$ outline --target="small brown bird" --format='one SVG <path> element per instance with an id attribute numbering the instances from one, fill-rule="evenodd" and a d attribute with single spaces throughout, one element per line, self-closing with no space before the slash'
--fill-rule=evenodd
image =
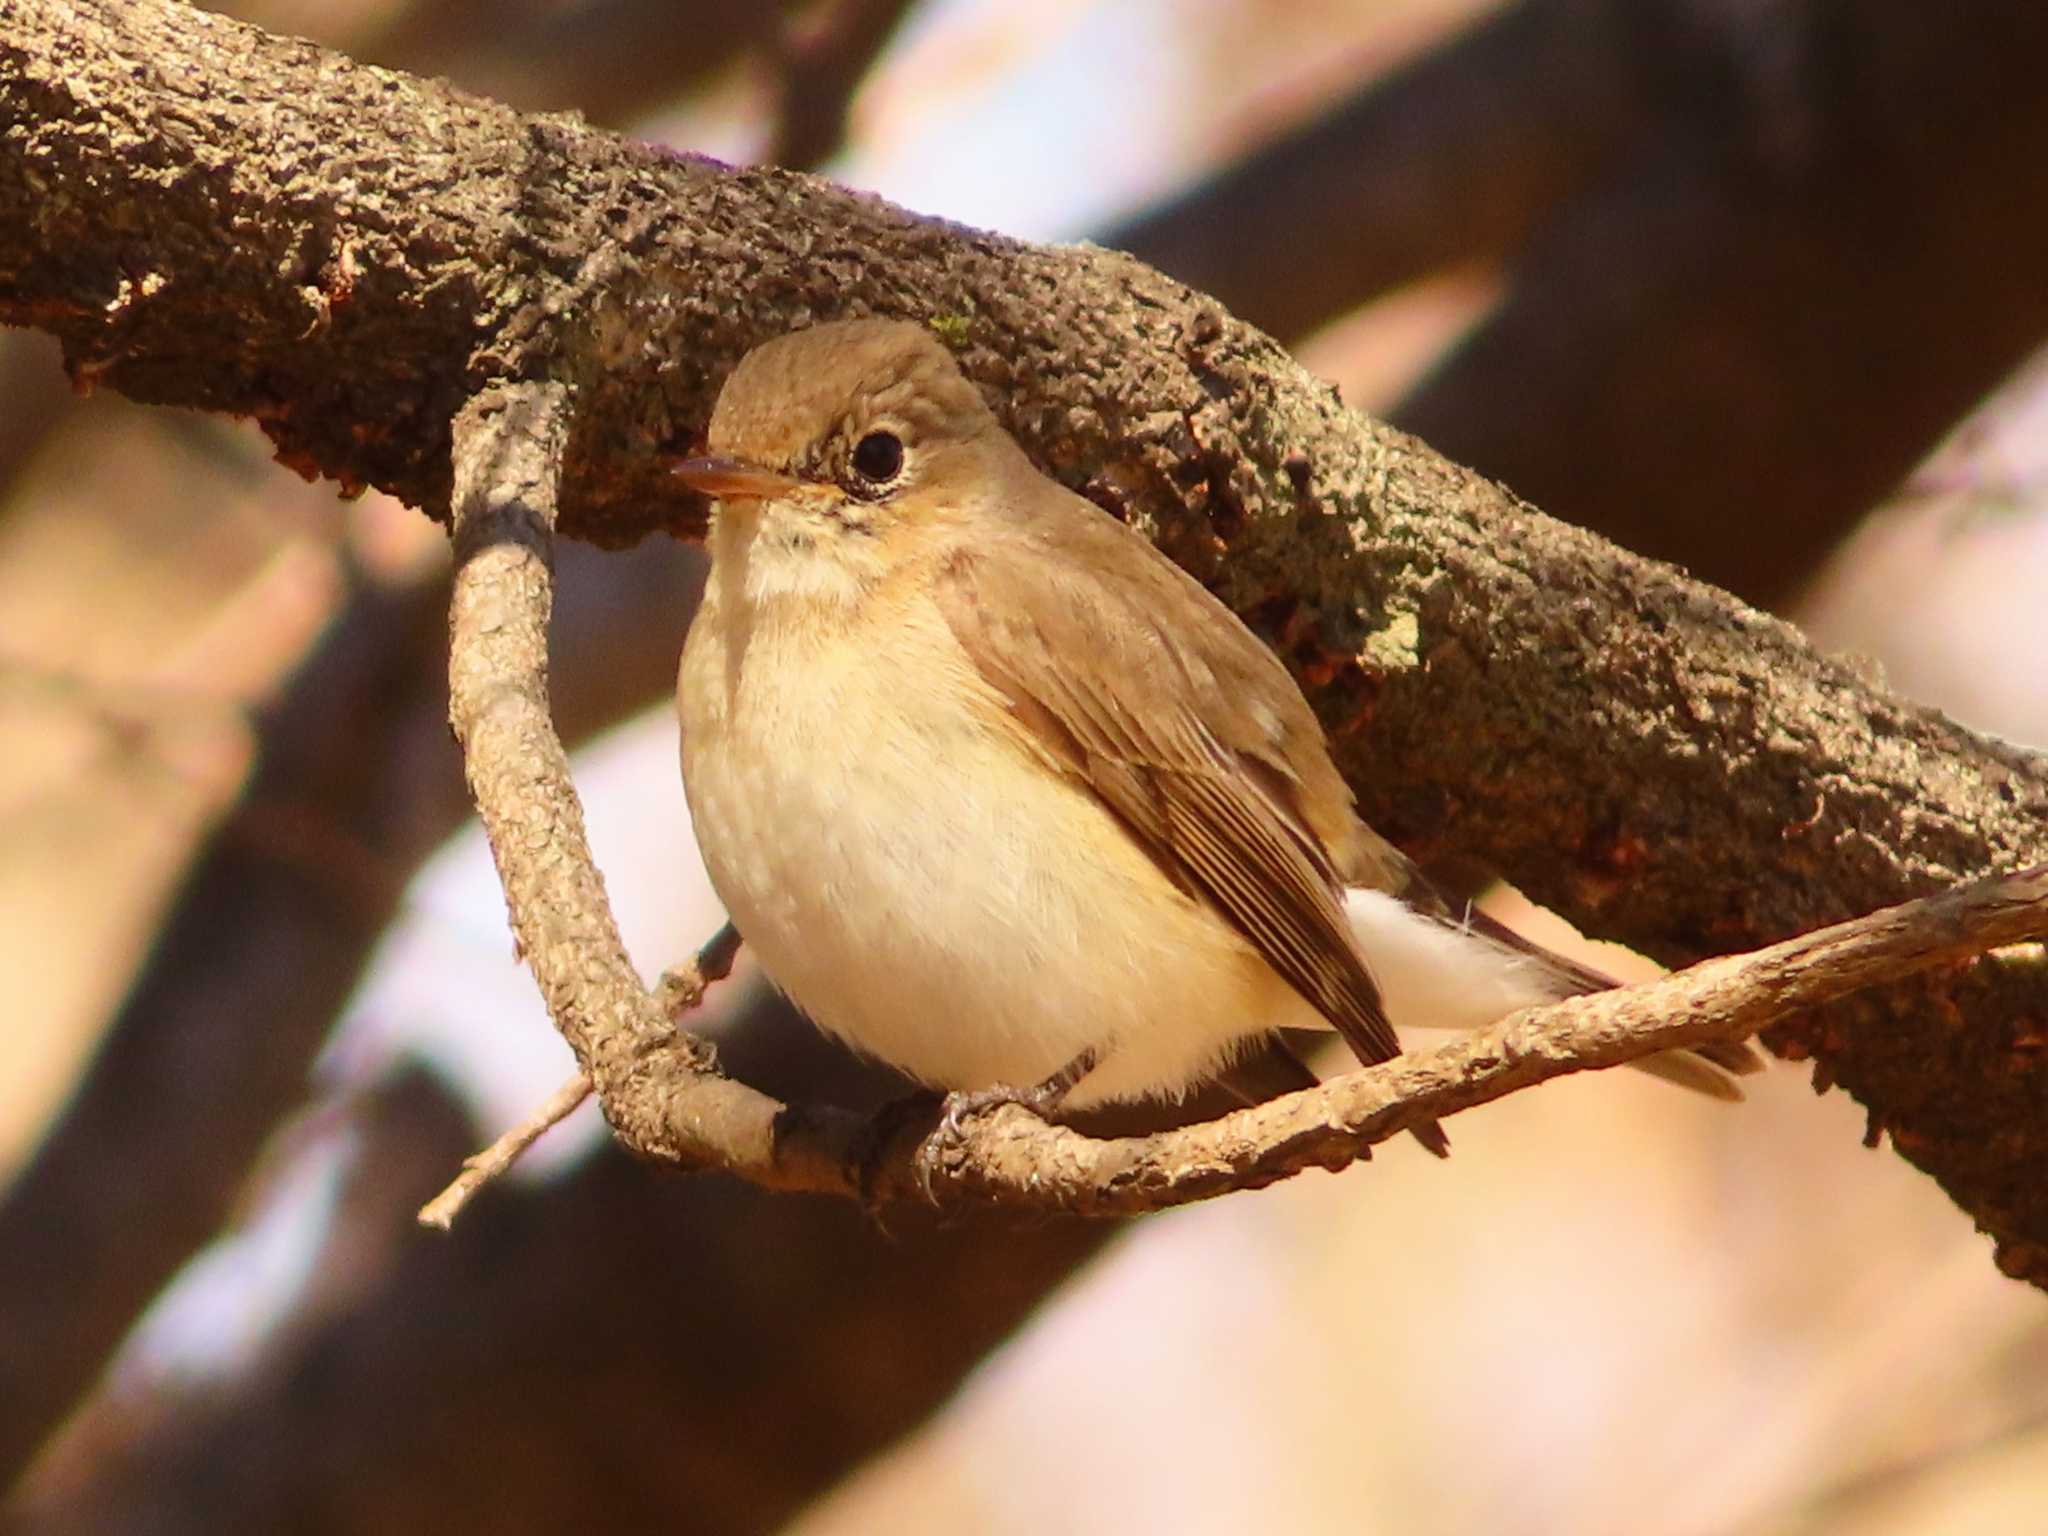
<path id="1" fill-rule="evenodd" d="M 1404 856 L 1365 825 L 1294 680 L 1228 608 L 1135 533 L 1036 470 L 931 332 L 911 323 L 857 321 L 816 326 L 763 344 L 742 359 L 717 400 L 705 455 L 678 467 L 683 482 L 715 498 L 709 583 L 683 653 L 678 692 L 685 788 L 711 883 L 768 975 L 824 1030 L 938 1088 L 1013 1093 L 1042 1108 L 1176 1095 L 1217 1076 L 1250 1100 L 1316 1082 L 1277 1031 L 1333 1027 L 1367 1065 L 1399 1053 L 1394 1026 L 1478 1027 L 1516 1008 L 1612 984 L 1474 914 L 1453 914 Z M 1742 1046 L 1652 1059 L 1651 1070 L 1724 1098 L 1756 1060 Z"/>

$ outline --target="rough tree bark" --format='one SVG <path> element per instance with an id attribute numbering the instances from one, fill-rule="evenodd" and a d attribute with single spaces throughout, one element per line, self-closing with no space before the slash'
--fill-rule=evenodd
<path id="1" fill-rule="evenodd" d="M 663 488 L 658 448 L 691 440 L 722 371 L 753 341 L 819 315 L 877 310 L 938 320 L 1013 430 L 1046 468 L 1142 524 L 1284 646 L 1333 732 L 1368 817 L 1420 853 L 1478 853 L 1586 926 L 1675 959 L 1763 942 L 1986 870 L 2043 857 L 2048 780 L 2035 760 L 1897 701 L 1728 598 L 1557 524 L 1393 430 L 1347 414 L 1273 344 L 1186 290 L 1107 252 L 1041 249 L 934 223 L 797 176 L 739 172 L 617 141 L 566 119 L 534 119 L 165 4 L 59 6 L 17 2 L 0 46 L 0 317 L 58 333 L 76 373 L 141 397 L 254 415 L 290 462 L 447 511 L 449 425 L 461 403 L 517 360 L 577 389 L 562 505 L 564 529 L 609 543 L 699 521 Z M 1995 1236 L 2013 1273 L 2048 1274 L 2039 977 L 2032 968 L 1978 966 L 1952 985 L 1820 1015 L 1796 1037 Z"/>

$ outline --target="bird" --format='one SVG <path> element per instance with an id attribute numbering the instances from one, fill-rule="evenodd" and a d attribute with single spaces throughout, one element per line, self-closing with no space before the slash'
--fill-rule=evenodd
<path id="1" fill-rule="evenodd" d="M 1514 1010 L 1615 984 L 1440 896 L 1410 859 L 1366 824 L 1294 677 L 1227 606 L 1140 534 L 1037 469 L 931 327 L 902 319 L 823 322 L 759 343 L 732 369 L 716 400 L 701 453 L 674 464 L 681 484 L 712 499 L 707 580 L 677 672 L 682 780 L 710 884 L 763 971 L 819 1028 L 969 1109 L 1008 1098 L 1050 1116 L 1126 1101 L 1176 1100 L 1212 1080 L 1251 1103 L 1319 1081 L 1287 1042 L 1293 1031 L 1333 1030 L 1365 1066 L 1399 1055 L 1398 1027 L 1478 1028 Z M 1652 1057 L 1641 1066 L 1715 1097 L 1740 1098 L 1730 1076 L 1760 1065 L 1745 1045 Z M 1440 1155 L 1448 1141 L 1433 1122 L 1415 1134 Z"/>

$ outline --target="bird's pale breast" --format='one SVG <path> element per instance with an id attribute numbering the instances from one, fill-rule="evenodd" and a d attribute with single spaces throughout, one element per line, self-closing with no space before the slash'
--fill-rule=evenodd
<path id="1" fill-rule="evenodd" d="M 1221 918 L 1178 891 L 1089 792 L 1031 758 L 932 604 L 915 595 L 880 613 L 849 614 L 835 633 L 749 603 L 722 604 L 713 597 L 694 624 L 684 656 L 683 767 L 696 832 L 714 886 L 766 972 L 823 1028 L 937 1086 L 1031 1085 L 1093 1045 L 1105 1056 L 1074 1096 L 1081 1103 L 1178 1091 L 1201 1077 L 1237 1039 L 1264 1029 L 1299 1001 Z"/>

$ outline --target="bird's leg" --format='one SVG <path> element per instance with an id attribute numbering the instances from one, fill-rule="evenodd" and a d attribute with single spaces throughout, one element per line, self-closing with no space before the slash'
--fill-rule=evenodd
<path id="1" fill-rule="evenodd" d="M 963 1133 L 965 1121 L 1002 1104 L 1017 1104 L 1048 1120 L 1056 1112 L 1072 1089 L 1100 1062 L 1099 1049 L 1090 1046 L 1049 1077 L 1027 1088 L 1001 1083 L 979 1089 L 950 1092 L 945 1098 L 940 1129 L 956 1139 Z"/>
<path id="2" fill-rule="evenodd" d="M 1041 1082 L 1028 1087 L 1004 1084 L 947 1093 L 938 1125 L 919 1147 L 917 1158 L 920 1181 L 929 1196 L 948 1149 L 964 1140 L 967 1121 L 1003 1104 L 1018 1104 L 1043 1119 L 1050 1119 L 1074 1087 L 1100 1062 L 1100 1051 L 1091 1045 Z"/>
<path id="3" fill-rule="evenodd" d="M 1050 1118 L 1074 1087 L 1100 1062 L 1100 1050 L 1090 1047 L 1040 1083 L 1024 1088 L 1003 1084 L 941 1095 L 923 1088 L 884 1104 L 864 1127 L 849 1158 L 863 1205 L 871 1215 L 879 1216 L 875 1185 L 887 1149 L 910 1122 L 923 1122 L 937 1110 L 938 1120 L 920 1143 L 916 1161 L 920 1183 L 928 1197 L 947 1148 L 963 1140 L 966 1121 L 1002 1104 L 1017 1103 L 1043 1118 Z"/>

